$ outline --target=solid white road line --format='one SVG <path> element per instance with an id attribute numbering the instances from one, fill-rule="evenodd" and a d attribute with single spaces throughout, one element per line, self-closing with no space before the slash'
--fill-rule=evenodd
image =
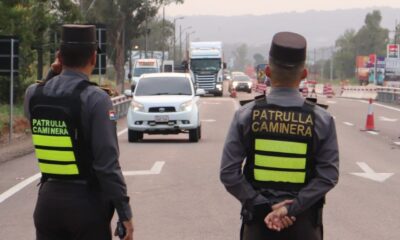
<path id="1" fill-rule="evenodd" d="M 0 195 L 0 203 L 1 203 L 21 190 L 33 182 L 40 178 L 41 174 L 42 173 L 38 173 L 34 175 L 15 185 Z M 120 131 L 117 135 L 120 136 L 128 131 L 127 127 L 126 129 Z M 159 168 L 155 169 L 158 170 L 158 169 Z"/>
<path id="2" fill-rule="evenodd" d="M 354 126 L 354 124 L 349 122 L 343 122 L 343 124 L 350 126 Z"/>
<path id="3" fill-rule="evenodd" d="M 18 192 L 24 188 L 28 185 L 35 181 L 41 177 L 41 175 L 42 174 L 38 173 L 34 175 L 19 183 L 9 189 L 0 195 L 0 203 L 1 203 Z"/>
<path id="4" fill-rule="evenodd" d="M 127 132 L 129 130 L 126 128 L 117 133 L 117 135 L 118 137 Z"/>
<path id="5" fill-rule="evenodd" d="M 400 112 L 400 109 L 398 108 L 393 107 L 384 105 L 379 103 L 375 103 L 377 102 L 373 103 L 373 105 L 379 106 L 384 108 Z M 357 100 L 360 102 L 369 104 L 369 101 L 361 100 Z"/>

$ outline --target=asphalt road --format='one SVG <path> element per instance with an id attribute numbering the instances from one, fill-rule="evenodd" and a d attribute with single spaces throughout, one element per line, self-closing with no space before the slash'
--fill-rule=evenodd
<path id="1" fill-rule="evenodd" d="M 219 180 L 218 173 L 223 143 L 234 112 L 238 105 L 236 100 L 252 97 L 248 94 L 240 92 L 237 99 L 207 97 L 201 98 L 202 139 L 197 143 L 189 143 L 187 135 L 145 136 L 142 143 L 128 143 L 127 139 L 125 119 L 120 120 L 118 126 L 122 169 L 132 175 L 126 177 L 135 219 L 135 239 L 144 240 L 172 240 L 176 239 L 207 240 L 226 240 L 239 239 L 238 235 L 240 224 L 239 214 L 240 208 L 239 203 L 225 191 Z M 400 110 L 386 108 L 382 106 L 374 105 L 375 126 L 379 132 L 375 133 L 360 131 L 365 125 L 368 103 L 361 101 L 335 98 L 331 99 L 321 98 L 319 100 L 330 105 L 329 111 L 335 116 L 340 148 L 340 181 L 337 187 L 328 194 L 324 217 L 325 229 L 325 240 L 397 240 L 400 233 L 400 208 L 398 203 L 400 198 L 400 142 L 400 127 Z M 5 192 L 38 172 L 33 154 L 0 165 L 0 239 L 34 239 L 34 230 L 32 215 L 37 193 L 36 180 L 2 201 Z M 351 174 L 363 172 L 362 168 L 379 173 L 394 173 L 385 180 L 379 181 Z M 372 172 L 366 177 L 376 177 Z"/>

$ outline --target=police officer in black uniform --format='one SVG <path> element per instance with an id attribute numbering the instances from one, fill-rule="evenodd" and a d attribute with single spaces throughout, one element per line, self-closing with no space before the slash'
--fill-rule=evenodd
<path id="1" fill-rule="evenodd" d="M 122 239 L 133 240 L 133 232 L 132 215 L 127 190 L 118 160 L 119 156 L 118 140 L 116 133 L 116 123 L 110 97 L 101 89 L 89 82 L 89 77 L 96 63 L 96 51 L 97 47 L 95 26 L 89 25 L 63 25 L 62 29 L 60 50 L 57 60 L 52 66 L 53 70 L 46 81 L 31 86 L 26 90 L 25 107 L 25 112 L 30 121 L 34 146 L 39 168 L 42 174 L 40 190 L 34 214 L 34 221 L 36 229 L 36 236 L 38 240 L 72 239 L 77 240 L 108 240 L 112 238 L 110 224 L 115 208 L 126 231 L 125 235 Z"/>
<path id="2" fill-rule="evenodd" d="M 220 172 L 220 177 L 227 190 L 243 204 L 242 212 L 243 222 L 241 234 L 242 239 L 249 240 L 323 240 L 322 223 L 322 212 L 325 196 L 338 182 L 338 175 L 339 157 L 337 139 L 334 121 L 331 115 L 324 109 L 311 102 L 305 100 L 298 91 L 300 81 L 308 75 L 305 68 L 306 50 L 306 41 L 303 36 L 290 32 L 281 32 L 274 35 L 269 54 L 269 65 L 266 70 L 267 76 L 271 78 L 272 89 L 268 96 L 257 99 L 241 107 L 235 114 L 224 147 Z"/>

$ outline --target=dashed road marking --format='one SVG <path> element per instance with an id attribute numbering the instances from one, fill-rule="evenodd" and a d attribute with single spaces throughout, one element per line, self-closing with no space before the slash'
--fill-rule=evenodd
<path id="1" fill-rule="evenodd" d="M 349 122 L 343 122 L 343 124 L 350 126 L 354 126 L 354 124 Z"/>
<path id="2" fill-rule="evenodd" d="M 382 116 L 381 116 L 378 118 L 382 121 L 389 122 L 396 122 L 399 120 L 394 118 L 389 118 Z"/>
<path id="3" fill-rule="evenodd" d="M 204 119 L 200 121 L 203 122 L 208 122 L 209 123 L 216 122 L 216 120 L 214 119 Z"/>
<path id="4" fill-rule="evenodd" d="M 394 144 L 400 146 L 400 142 L 394 142 Z"/>
<path id="5" fill-rule="evenodd" d="M 336 104 L 337 102 L 336 101 L 328 100 L 327 103 L 332 104 Z"/>
<path id="6" fill-rule="evenodd" d="M 375 131 L 366 131 L 370 134 L 375 135 L 379 135 L 379 133 Z"/>

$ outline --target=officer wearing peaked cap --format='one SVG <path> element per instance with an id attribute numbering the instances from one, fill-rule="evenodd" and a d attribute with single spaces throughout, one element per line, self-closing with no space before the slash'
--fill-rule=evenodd
<path id="1" fill-rule="evenodd" d="M 306 41 L 304 37 L 298 34 L 290 32 L 281 32 L 274 35 L 269 54 L 269 64 L 266 70 L 266 74 L 271 80 L 272 91 L 264 98 L 260 98 L 241 107 L 235 114 L 228 133 L 223 151 L 220 173 L 220 179 L 230 193 L 242 203 L 242 220 L 241 239 L 250 240 L 323 240 L 322 223 L 322 210 L 326 194 L 338 183 L 339 154 L 334 120 L 328 112 L 314 103 L 305 100 L 298 91 L 300 81 L 308 75 L 305 68 L 306 50 Z"/>
<path id="2" fill-rule="evenodd" d="M 109 96 L 102 90 L 88 81 L 96 62 L 96 53 L 97 47 L 95 25 L 63 25 L 62 30 L 60 50 L 47 80 L 31 86 L 27 89 L 24 105 L 26 116 L 30 119 L 33 142 L 39 169 L 42 175 L 40 188 L 34 215 L 34 220 L 37 240 L 64 239 L 85 240 L 89 239 L 104 240 L 112 239 L 110 223 L 115 209 L 119 218 L 126 230 L 125 240 L 133 240 L 133 231 L 132 216 L 127 189 L 118 160 L 119 156 L 118 141 L 116 133 L 116 124 L 113 113 L 113 107 Z"/>

